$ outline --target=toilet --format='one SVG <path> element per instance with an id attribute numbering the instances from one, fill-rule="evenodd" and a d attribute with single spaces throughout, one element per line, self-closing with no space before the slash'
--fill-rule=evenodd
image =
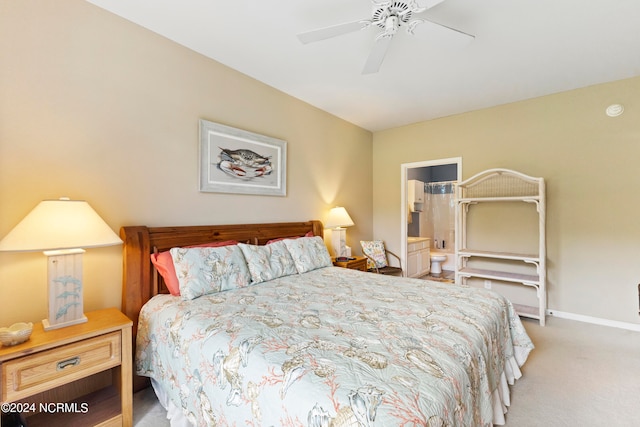
<path id="1" fill-rule="evenodd" d="M 447 258 L 447 255 L 443 253 L 434 252 L 430 252 L 430 260 L 431 264 L 430 273 L 433 274 L 439 274 L 442 272 L 442 268 L 441 263 L 445 262 Z"/>

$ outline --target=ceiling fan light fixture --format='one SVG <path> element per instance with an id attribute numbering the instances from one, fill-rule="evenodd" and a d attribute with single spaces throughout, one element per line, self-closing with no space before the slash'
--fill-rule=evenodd
<path id="1" fill-rule="evenodd" d="M 392 35 L 396 33 L 399 26 L 399 20 L 397 16 L 389 16 L 386 20 L 385 25 L 385 29 L 384 34 L 388 35 Z"/>

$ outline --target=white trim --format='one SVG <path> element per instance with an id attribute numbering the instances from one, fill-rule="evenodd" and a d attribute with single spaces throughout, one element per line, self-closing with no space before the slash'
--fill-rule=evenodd
<path id="1" fill-rule="evenodd" d="M 640 332 L 640 324 L 629 323 L 600 318 L 572 313 L 563 312 L 554 310 L 547 310 L 547 314 L 555 317 L 578 321 L 588 323 L 612 327 L 634 331 Z"/>

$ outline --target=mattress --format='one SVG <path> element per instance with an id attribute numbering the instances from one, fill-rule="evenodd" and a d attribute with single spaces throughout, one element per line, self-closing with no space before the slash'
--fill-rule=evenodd
<path id="1" fill-rule="evenodd" d="M 163 389 L 172 403 L 192 425 L 354 427 L 431 425 L 462 426 L 486 426 L 503 423 L 509 396 L 508 385 L 521 376 L 520 370 L 533 346 L 510 302 L 498 294 L 484 289 L 421 280 L 385 276 L 335 267 L 328 267 L 292 275 L 246 287 L 207 295 L 188 301 L 169 295 L 157 295 L 147 302 L 140 313 L 136 351 L 136 373 L 153 379 L 156 386 Z"/>

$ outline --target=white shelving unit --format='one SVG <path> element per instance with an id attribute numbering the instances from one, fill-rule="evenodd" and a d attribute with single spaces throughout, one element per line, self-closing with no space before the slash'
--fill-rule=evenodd
<path id="1" fill-rule="evenodd" d="M 519 315 L 539 319 L 540 325 L 545 326 L 546 302 L 546 257 L 545 234 L 545 190 L 544 179 L 533 177 L 508 169 L 491 169 L 480 173 L 458 184 L 456 188 L 456 219 L 458 223 L 458 231 L 456 241 L 456 283 L 466 283 L 467 278 L 475 278 L 515 283 L 535 288 L 538 303 L 537 307 L 513 304 Z M 471 205 L 490 202 L 527 203 L 535 205 L 538 219 L 538 251 L 534 254 L 511 252 L 490 251 L 479 248 L 468 248 L 467 243 L 468 238 L 467 221 Z M 467 266 L 471 258 L 493 261 L 521 262 L 535 266 L 536 274 L 525 274 L 518 272 L 509 271 L 509 265 L 495 269 L 476 268 Z M 512 246 L 517 236 L 504 236 Z"/>

